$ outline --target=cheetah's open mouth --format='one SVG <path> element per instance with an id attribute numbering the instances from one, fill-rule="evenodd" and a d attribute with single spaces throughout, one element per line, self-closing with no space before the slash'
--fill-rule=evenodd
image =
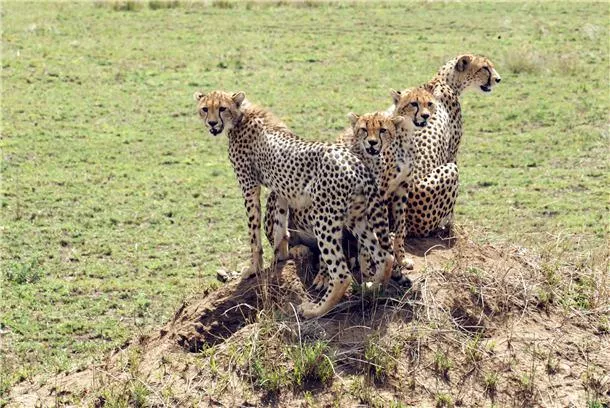
<path id="1" fill-rule="evenodd" d="M 487 82 L 483 85 L 480 86 L 480 89 L 484 92 L 491 92 L 492 90 L 491 83 L 492 85 L 491 79 L 492 81 L 492 75 L 489 69 L 490 68 L 484 67 L 485 68 L 481 68 L 486 71 L 488 76 Z"/>
<path id="2" fill-rule="evenodd" d="M 211 134 L 215 136 L 221 133 L 222 131 L 222 129 L 220 129 L 210 128 L 209 131 Z"/>
<path id="3" fill-rule="evenodd" d="M 372 156 L 378 155 L 379 153 L 379 149 L 372 147 L 371 148 L 370 146 L 365 149 L 368 154 Z"/>
<path id="4" fill-rule="evenodd" d="M 427 124 L 427 120 L 424 120 L 420 122 L 414 121 L 415 126 L 420 127 L 425 127 Z"/>

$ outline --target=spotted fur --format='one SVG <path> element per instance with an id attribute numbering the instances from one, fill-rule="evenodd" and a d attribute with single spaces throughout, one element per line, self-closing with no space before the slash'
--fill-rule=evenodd
<path id="1" fill-rule="evenodd" d="M 410 236 L 424 237 L 450 223 L 452 219 L 458 190 L 459 174 L 456 159 L 463 132 L 461 108 L 459 99 L 463 91 L 471 89 L 489 92 L 501 79 L 494 66 L 487 58 L 469 54 L 456 57 L 446 63 L 430 81 L 408 94 L 421 98 L 417 106 L 433 102 L 428 125 L 416 129 L 413 138 L 415 145 L 415 165 L 413 183 L 408 188 L 407 219 L 406 223 Z M 402 115 L 416 101 L 407 96 L 407 91 L 401 96 L 394 95 L 394 114 Z"/>
<path id="2" fill-rule="evenodd" d="M 199 113 L 206 127 L 213 136 L 226 131 L 229 139 L 229 157 L 241 188 L 247 210 L 252 259 L 246 277 L 262 269 L 262 248 L 260 236 L 260 187 L 266 186 L 277 195 L 276 227 L 273 232 L 272 240 L 276 259 L 281 260 L 287 257 L 289 234 L 287 228 L 288 207 L 305 211 L 331 278 L 329 288 L 317 303 L 306 302 L 301 306 L 301 313 L 308 318 L 325 314 L 338 302 L 351 282 L 351 278 L 341 246 L 342 230 L 347 227 L 370 254 L 375 271 L 374 282 L 386 284 L 390 276 L 394 258 L 391 253 L 387 220 L 382 211 L 383 206 L 371 171 L 352 153 L 344 146 L 301 140 L 268 111 L 248 104 L 243 106 L 245 95 L 241 92 L 230 94 L 220 91 L 214 91 L 207 94 L 195 93 Z"/>
<path id="3" fill-rule="evenodd" d="M 408 111 L 404 117 L 377 112 L 360 116 L 353 113 L 349 115 L 351 125 L 339 137 L 338 142 L 348 146 L 374 174 L 386 208 L 391 211 L 394 219 L 405 220 L 405 201 L 393 199 L 402 182 L 410 178 L 412 173 L 413 151 L 412 137 L 413 123 L 425 124 L 427 118 L 421 118 L 413 111 Z M 291 245 L 302 243 L 311 246 L 316 243 L 312 235 L 306 212 L 290 208 L 289 226 L 295 239 L 291 241 Z M 276 202 L 277 198 L 273 193 L 268 197 L 265 221 L 266 236 L 271 242 L 275 226 L 273 221 L 276 217 L 277 207 Z M 396 230 L 393 241 L 394 255 L 399 265 L 406 261 L 404 250 L 404 240 L 405 232 L 400 233 Z M 329 277 L 324 267 L 320 267 L 320 271 L 314 280 L 317 290 L 327 286 Z M 366 277 L 369 262 L 367 251 L 360 251 L 361 256 L 360 269 Z M 393 268 L 393 279 L 404 280 L 400 268 Z M 406 225 L 402 223 L 397 229 L 401 228 L 405 229 Z"/>
<path id="4" fill-rule="evenodd" d="M 476 90 L 486 93 L 492 92 L 494 86 L 500 83 L 501 78 L 495 69 L 494 64 L 486 57 L 470 54 L 464 54 L 449 61 L 440 68 L 438 72 L 430 81 L 422 86 L 431 92 L 446 109 L 449 115 L 450 129 L 447 162 L 456 163 L 457 154 L 463 133 L 463 126 L 460 102 L 459 98 L 465 90 Z"/>

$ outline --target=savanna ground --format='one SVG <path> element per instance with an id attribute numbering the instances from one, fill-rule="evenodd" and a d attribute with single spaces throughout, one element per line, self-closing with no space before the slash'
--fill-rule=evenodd
<path id="1" fill-rule="evenodd" d="M 245 90 L 250 100 L 270 108 L 304 138 L 330 140 L 347 124 L 345 113 L 384 109 L 390 104 L 389 88 L 405 88 L 428 80 L 443 62 L 461 52 L 476 52 L 491 57 L 504 81 L 489 95 L 467 93 L 463 100 L 465 135 L 459 156 L 461 183 L 455 222 L 468 232 L 466 240 L 529 249 L 537 293 L 519 297 L 568 316 L 576 313 L 591 324 L 583 337 L 607 345 L 608 275 L 608 8 L 606 3 L 502 3 L 318 3 L 148 2 L 102 3 L 2 2 L 2 138 L 1 255 L 2 267 L 0 337 L 1 344 L 0 399 L 6 401 L 12 388 L 28 382 L 44 383 L 56 373 L 81 369 L 104 360 L 108 351 L 167 322 L 184 299 L 218 288 L 217 269 L 239 270 L 249 258 L 243 202 L 226 155 L 226 138 L 212 139 L 197 120 L 191 95 L 197 89 Z M 587 405 L 602 407 L 609 371 L 588 367 L 574 380 L 585 384 Z M 459 359 L 447 357 L 448 350 L 433 350 L 430 364 L 443 384 Z M 480 342 L 475 335 L 459 339 L 465 365 L 488 358 L 469 351 L 469 341 Z M 429 396 L 439 406 L 456 404 L 451 388 L 440 388 Z M 483 368 L 476 377 L 489 395 L 503 388 Z M 493 271 L 462 265 L 477 282 L 493 282 Z M 513 380 L 528 395 L 536 395 L 530 370 Z M 296 390 L 299 377 L 282 371 L 272 375 L 294 379 L 263 383 Z M 371 405 L 377 388 L 363 386 L 352 392 Z M 436 264 L 445 282 L 451 282 L 452 258 Z M 136 404 L 139 396 L 156 394 L 139 383 L 126 402 Z M 373 368 L 393 365 L 378 359 L 381 351 L 365 348 Z M 324 342 L 314 344 L 313 356 L 330 355 Z M 250 368 L 262 379 L 269 375 L 262 364 Z M 200 364 L 211 364 L 209 351 L 201 357 Z M 315 377 L 322 383 L 329 380 L 327 371 Z M 306 404 L 311 393 L 301 390 Z"/>

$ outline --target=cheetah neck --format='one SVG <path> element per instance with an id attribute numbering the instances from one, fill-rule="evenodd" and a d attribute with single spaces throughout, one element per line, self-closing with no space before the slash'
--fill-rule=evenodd
<path id="1" fill-rule="evenodd" d="M 377 156 L 372 156 L 364 150 L 360 144 L 357 143 L 352 145 L 350 149 L 352 153 L 358 157 L 362 161 L 365 166 L 371 170 L 376 178 L 378 174 L 381 164 L 382 159 L 382 155 L 380 152 Z"/>
<path id="2" fill-rule="evenodd" d="M 455 162 L 462 135 L 462 115 L 461 110 L 460 97 L 466 86 L 466 84 L 457 80 L 454 69 L 457 59 L 453 59 L 443 66 L 432 80 L 424 86 L 446 107 L 449 117 L 449 119 L 452 125 L 448 135 L 447 156 L 447 161 Z"/>
<path id="3" fill-rule="evenodd" d="M 412 173 L 413 167 L 413 157 L 403 144 L 396 140 L 393 148 L 388 150 L 384 156 L 383 169 L 380 176 L 380 188 L 384 193 L 384 199 L 389 199 L 390 195 L 396 191 L 401 183 L 408 180 Z"/>
<path id="4" fill-rule="evenodd" d="M 452 96 L 456 99 L 460 97 L 462 93 L 466 88 L 466 84 L 459 80 L 455 71 L 455 66 L 458 62 L 457 58 L 449 61 L 441 67 L 435 76 L 428 82 L 427 87 L 436 88 L 443 85 L 447 86 L 451 90 Z"/>
<path id="5" fill-rule="evenodd" d="M 234 127 L 228 132 L 230 141 L 253 139 L 259 135 L 267 133 L 276 133 L 286 134 L 287 136 L 294 137 L 287 127 L 276 117 L 270 112 L 262 108 L 252 105 L 250 105 L 243 109 L 239 118 L 235 120 Z"/>
<path id="6" fill-rule="evenodd" d="M 397 165 L 399 182 L 405 180 L 410 175 L 414 161 L 413 153 L 414 153 L 412 142 L 415 135 L 415 129 L 403 129 L 398 132 L 392 151 L 393 157 L 387 160 L 388 163 L 394 163 Z"/>

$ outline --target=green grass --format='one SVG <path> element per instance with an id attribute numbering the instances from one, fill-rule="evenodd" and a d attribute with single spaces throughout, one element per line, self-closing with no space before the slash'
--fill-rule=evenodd
<path id="1" fill-rule="evenodd" d="M 373 384 L 380 385 L 384 384 L 391 375 L 396 371 L 397 365 L 397 358 L 401 348 L 394 348 L 390 349 L 389 345 L 385 344 L 380 344 L 380 337 L 377 335 L 371 335 L 367 340 L 365 344 L 363 360 L 365 366 L 367 377 Z"/>
<path id="2" fill-rule="evenodd" d="M 330 140 L 347 124 L 345 114 L 386 108 L 391 100 L 387 89 L 413 86 L 429 79 L 443 62 L 461 50 L 484 54 L 494 60 L 504 81 L 491 96 L 469 93 L 463 99 L 465 134 L 459 158 L 461 179 L 456 222 L 481 227 L 490 241 L 512 241 L 535 248 L 556 240 L 569 243 L 569 252 L 590 252 L 605 245 L 608 196 L 608 7 L 602 3 L 487 4 L 399 3 L 360 4 L 300 2 L 295 6 L 221 1 L 205 4 L 158 1 L 143 3 L 125 1 L 108 3 L 2 2 L 2 189 L 0 199 L 2 237 L 1 334 L 0 394 L 22 379 L 89 364 L 110 349 L 170 317 L 181 300 L 212 285 L 216 268 L 238 269 L 248 261 L 248 248 L 242 199 L 227 158 L 227 139 L 212 139 L 197 120 L 191 95 L 197 89 L 243 90 L 251 100 L 270 108 L 304 138 Z"/>
<path id="3" fill-rule="evenodd" d="M 278 394 L 283 387 L 289 387 L 295 390 L 306 390 L 313 387 L 332 383 L 335 363 L 333 352 L 326 342 L 318 341 L 296 345 L 282 345 L 278 354 L 276 350 L 267 349 L 266 345 L 273 344 L 273 339 L 266 339 L 258 344 L 249 352 L 245 372 L 249 372 L 256 387 L 268 393 L 272 396 Z"/>

